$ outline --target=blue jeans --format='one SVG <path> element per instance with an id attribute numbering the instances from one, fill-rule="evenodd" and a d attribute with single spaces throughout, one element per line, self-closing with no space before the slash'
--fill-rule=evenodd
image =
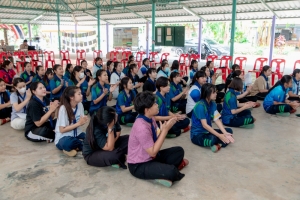
<path id="1" fill-rule="evenodd" d="M 84 140 L 86 135 L 83 131 L 82 133 L 77 136 L 78 137 L 74 137 L 68 136 L 62 137 L 56 145 L 56 146 L 59 150 L 63 150 L 68 151 L 79 149 L 80 151 L 82 150 L 83 142 L 82 140 Z"/>

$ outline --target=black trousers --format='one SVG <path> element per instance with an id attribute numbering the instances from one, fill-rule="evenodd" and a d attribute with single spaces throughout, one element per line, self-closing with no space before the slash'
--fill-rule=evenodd
<path id="1" fill-rule="evenodd" d="M 184 119 L 175 123 L 171 129 L 169 130 L 168 134 L 173 134 L 171 135 L 175 134 L 176 136 L 177 137 L 181 135 L 182 129 L 183 129 L 189 126 L 190 122 L 191 121 L 187 118 Z M 158 124 L 159 126 L 159 123 Z"/>
<path id="2" fill-rule="evenodd" d="M 84 111 L 88 111 L 89 112 L 91 101 L 85 101 L 87 102 L 82 102 L 84 109 Z"/>
<path id="3" fill-rule="evenodd" d="M 12 107 L 7 107 L 9 108 L 4 108 L 0 110 L 0 119 L 11 118 Z"/>
<path id="4" fill-rule="evenodd" d="M 245 103 L 250 101 L 255 102 L 257 102 L 258 99 L 257 96 L 246 96 L 246 97 L 239 99 L 238 98 L 239 103 Z"/>
<path id="5" fill-rule="evenodd" d="M 285 113 L 289 112 L 293 109 L 290 105 L 286 104 L 281 104 L 277 105 L 273 105 L 267 108 L 266 111 L 267 113 L 272 114 L 281 113 Z"/>
<path id="6" fill-rule="evenodd" d="M 178 167 L 181 163 L 184 157 L 184 151 L 182 147 L 172 147 L 167 149 L 161 150 L 153 160 L 144 163 L 132 164 L 128 163 L 128 167 L 130 172 L 134 177 L 142 179 L 163 179 L 171 181 L 178 181 L 182 179 L 185 175 L 179 172 Z"/>
<path id="7" fill-rule="evenodd" d="M 137 112 L 127 112 L 125 113 L 119 114 L 118 116 L 118 120 L 121 125 L 124 125 L 128 123 L 134 123 L 136 118 L 138 114 Z"/>
<path id="8" fill-rule="evenodd" d="M 262 93 L 257 93 L 256 96 L 258 100 L 264 100 L 268 93 L 269 92 L 264 92 Z"/>
<path id="9" fill-rule="evenodd" d="M 232 119 L 231 119 L 229 123 L 227 124 L 224 123 L 224 125 L 232 127 L 240 127 L 244 125 L 254 124 L 252 123 L 254 123 L 254 119 L 251 114 L 251 111 L 249 110 L 244 110 L 242 111 L 236 115 L 237 116 Z"/>
<path id="10" fill-rule="evenodd" d="M 300 102 L 300 97 L 289 97 L 288 100 L 292 101 L 296 101 Z"/>
<path id="11" fill-rule="evenodd" d="M 128 143 L 129 135 L 124 135 L 119 137 L 117 141 L 115 143 L 115 149 L 112 151 L 106 151 L 101 149 L 93 152 L 93 153 L 87 155 L 83 155 L 85 160 L 86 161 L 88 165 L 99 167 L 103 167 L 110 166 L 114 164 L 120 164 L 121 168 L 127 169 L 126 165 L 124 164 L 126 159 L 125 154 L 127 154 L 128 148 Z"/>
<path id="12" fill-rule="evenodd" d="M 40 127 L 38 127 L 33 130 L 31 130 L 32 134 L 44 137 L 44 138 L 53 139 L 53 140 L 55 139 L 55 135 L 54 128 L 52 128 L 50 122 L 48 121 L 46 122 Z M 30 132 L 26 132 L 25 135 L 26 138 L 31 141 L 36 142 L 43 142 L 46 140 L 31 139 L 33 138 L 28 137 L 28 133 Z M 53 121 L 54 127 L 56 123 L 56 120 Z"/>
<path id="13" fill-rule="evenodd" d="M 187 99 L 181 99 L 177 100 L 176 102 L 173 102 L 171 99 L 171 112 L 176 113 L 180 111 L 182 111 L 180 112 L 184 114 L 186 113 L 186 109 Z"/>

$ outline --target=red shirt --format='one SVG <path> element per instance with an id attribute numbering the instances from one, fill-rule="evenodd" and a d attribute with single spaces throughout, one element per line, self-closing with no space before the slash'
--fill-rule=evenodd
<path id="1" fill-rule="evenodd" d="M 12 69 L 11 69 L 7 71 L 6 70 L 2 68 L 1 70 L 0 68 L 0 78 L 2 78 L 6 84 L 12 84 L 13 77 L 16 75 L 15 71 Z"/>

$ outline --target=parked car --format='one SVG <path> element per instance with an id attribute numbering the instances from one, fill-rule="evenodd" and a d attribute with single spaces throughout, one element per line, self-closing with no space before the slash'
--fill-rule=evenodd
<path id="1" fill-rule="evenodd" d="M 204 41 L 209 44 L 211 48 L 216 55 L 218 55 L 218 59 L 220 59 L 222 56 L 226 56 L 230 55 L 230 46 L 220 44 L 212 39 L 208 38 L 203 38 Z"/>

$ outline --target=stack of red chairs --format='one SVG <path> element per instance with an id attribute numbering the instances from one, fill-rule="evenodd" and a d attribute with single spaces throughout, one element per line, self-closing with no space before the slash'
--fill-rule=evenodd
<path id="1" fill-rule="evenodd" d="M 94 50 L 93 53 L 93 64 L 95 64 L 95 60 L 97 57 L 101 57 L 102 53 L 102 50 Z"/>
<path id="2" fill-rule="evenodd" d="M 70 64 L 68 63 L 72 64 L 71 63 L 69 52 L 68 50 L 62 50 L 61 52 L 60 50 L 61 59 L 62 57 L 61 62 L 61 66 L 63 66 L 63 63 L 66 62 L 66 64 Z"/>
<path id="3" fill-rule="evenodd" d="M 271 62 L 271 66 L 270 66 L 272 70 L 271 78 L 272 83 L 270 84 L 274 85 L 275 81 L 275 77 L 276 75 L 278 76 L 278 80 L 282 78 L 284 71 L 286 62 L 285 59 L 273 59 Z M 275 68 L 275 70 L 272 69 Z"/>
<path id="4" fill-rule="evenodd" d="M 156 69 L 156 64 L 160 64 L 160 62 L 158 62 L 157 63 L 156 58 L 159 58 L 158 52 L 150 52 L 149 55 L 150 65 L 151 67 L 155 67 Z"/>
<path id="5" fill-rule="evenodd" d="M 136 54 L 136 60 L 138 67 L 139 68 L 140 68 L 142 64 L 143 56 L 146 55 L 146 52 L 142 51 L 138 51 Z"/>
<path id="6" fill-rule="evenodd" d="M 119 53 L 119 51 L 115 50 L 113 51 L 111 51 L 109 55 L 111 61 L 113 62 L 117 62 L 118 61 L 117 57 Z"/>
<path id="7" fill-rule="evenodd" d="M 76 53 L 76 65 L 80 65 L 80 63 L 82 60 L 86 60 L 86 51 L 84 50 L 77 50 Z"/>
<path id="8" fill-rule="evenodd" d="M 37 51 L 28 51 L 28 55 L 31 59 L 32 71 L 34 71 L 34 68 L 38 66 L 39 64 L 42 65 L 42 61 L 39 60 L 39 55 Z"/>
<path id="9" fill-rule="evenodd" d="M 247 58 L 248 57 L 236 57 L 234 63 L 234 64 L 238 64 L 240 67 L 240 71 L 241 69 L 242 74 L 244 74 L 244 67 L 246 66 Z"/>
<path id="10" fill-rule="evenodd" d="M 267 58 L 261 57 L 263 58 L 258 58 L 255 60 L 255 64 L 254 65 L 253 70 L 248 71 L 248 72 L 253 73 L 257 74 L 256 75 L 256 78 L 258 78 L 261 71 L 264 65 L 264 63 L 267 63 L 268 59 L 269 58 Z M 257 68 L 258 63 L 259 65 Z"/>
<path id="11" fill-rule="evenodd" d="M 123 67 L 126 67 L 126 63 L 128 62 L 130 54 L 131 56 L 132 54 L 132 52 L 130 51 L 123 51 L 122 54 L 122 60 L 121 61 L 123 65 Z"/>
<path id="12" fill-rule="evenodd" d="M 189 63 L 189 54 L 181 54 L 178 61 L 179 61 L 179 66 L 180 76 L 182 77 L 187 75 L 188 68 L 190 64 Z"/>
<path id="13" fill-rule="evenodd" d="M 18 61 L 16 63 L 17 71 L 19 74 L 19 67 L 22 67 L 22 71 L 24 71 L 24 67 L 26 60 L 25 61 L 26 56 L 24 52 L 22 51 L 16 51 L 12 54 L 18 58 Z"/>
<path id="14" fill-rule="evenodd" d="M 162 53 L 160 60 L 160 65 L 162 62 L 162 60 L 166 59 L 167 60 L 169 55 L 171 54 L 169 53 Z"/>
<path id="15" fill-rule="evenodd" d="M 230 56 L 222 56 L 220 60 L 220 63 L 219 68 L 214 68 L 214 70 L 215 72 L 220 69 L 221 69 L 222 73 L 222 79 L 225 83 L 226 80 L 226 77 L 229 72 L 230 68 L 229 67 L 229 61 L 233 60 L 232 59 L 232 57 Z M 222 67 L 223 62 L 224 64 Z"/>
<path id="16" fill-rule="evenodd" d="M 50 62 L 52 67 L 52 69 L 55 64 L 55 59 L 54 52 L 52 51 L 46 51 L 44 52 L 45 60 L 45 68 L 48 69 L 48 63 Z"/>

